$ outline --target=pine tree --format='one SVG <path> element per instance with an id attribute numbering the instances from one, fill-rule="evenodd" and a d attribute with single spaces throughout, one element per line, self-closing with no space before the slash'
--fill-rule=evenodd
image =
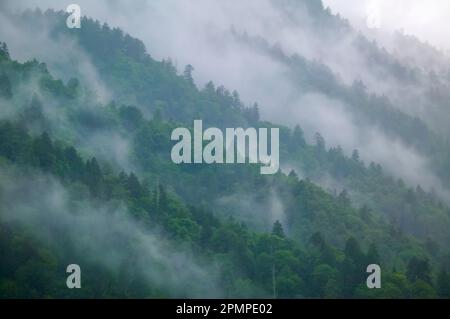
<path id="1" fill-rule="evenodd" d="M 431 279 L 430 274 L 431 271 L 429 261 L 428 259 L 422 258 L 412 257 L 408 264 L 406 275 L 411 282 L 414 282 L 418 280 L 421 280 L 427 283 L 431 283 Z"/>
<path id="2" fill-rule="evenodd" d="M 378 250 L 375 244 L 373 243 L 372 243 L 369 248 L 368 252 L 367 253 L 367 264 L 375 264 L 380 265 L 381 261 L 380 256 L 378 252 Z"/>
<path id="3" fill-rule="evenodd" d="M 12 90 L 11 83 L 8 76 L 7 75 L 2 73 L 1 75 L 0 73 L 0 98 L 9 99 L 11 99 L 13 96 Z"/>
<path id="4" fill-rule="evenodd" d="M 365 265 L 366 261 L 365 255 L 363 253 L 357 240 L 352 237 L 346 242 L 345 251 L 345 258 L 342 265 L 342 270 L 341 272 L 344 297 L 352 297 L 354 293 L 355 288 L 359 285 L 364 282 L 364 278 L 365 272 L 367 265 Z"/>
<path id="5" fill-rule="evenodd" d="M 276 236 L 281 238 L 285 238 L 285 236 L 282 224 L 277 220 L 274 224 L 273 227 L 272 234 Z"/>
<path id="6" fill-rule="evenodd" d="M 87 160 L 86 166 L 85 173 L 86 171 L 85 179 L 86 183 L 88 186 L 92 195 L 96 197 L 100 196 L 102 192 L 103 176 L 101 169 L 95 157 L 90 160 L 91 161 Z"/>
<path id="7" fill-rule="evenodd" d="M 309 242 L 309 243 L 320 250 L 322 250 L 323 249 L 325 245 L 325 241 L 323 238 L 322 234 L 320 232 L 316 232 L 310 237 Z"/>
<path id="8" fill-rule="evenodd" d="M 38 165 L 46 172 L 50 171 L 54 167 L 56 159 L 55 160 L 54 149 L 53 144 L 48 134 L 45 131 L 39 138 L 35 140 L 34 147 L 34 153 L 36 156 L 38 161 Z"/>
<path id="9" fill-rule="evenodd" d="M 304 137 L 304 133 L 302 129 L 299 125 L 296 125 L 293 131 L 292 136 L 292 142 L 295 149 L 304 148 L 302 147 L 306 146 L 306 142 Z"/>
<path id="10" fill-rule="evenodd" d="M 131 173 L 128 178 L 127 181 L 127 187 L 129 191 L 132 198 L 137 199 L 141 198 L 143 196 L 143 192 L 142 187 L 138 179 L 134 173 Z"/>
<path id="11" fill-rule="evenodd" d="M 0 42 L 0 58 L 3 58 L 10 59 L 9 51 L 7 46 L 6 43 L 2 42 Z"/>
<path id="12" fill-rule="evenodd" d="M 438 275 L 437 280 L 437 292 L 440 298 L 450 298 L 450 275 L 445 268 L 442 268 Z"/>
<path id="13" fill-rule="evenodd" d="M 191 64 L 187 64 L 185 68 L 183 74 L 184 78 L 189 82 L 189 84 L 193 85 L 194 83 L 193 77 L 192 74 L 194 70 L 194 68 Z"/>

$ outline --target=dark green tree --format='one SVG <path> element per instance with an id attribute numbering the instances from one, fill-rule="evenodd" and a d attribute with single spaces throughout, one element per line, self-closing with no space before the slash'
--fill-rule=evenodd
<path id="1" fill-rule="evenodd" d="M 428 258 L 424 258 L 412 257 L 407 266 L 407 270 L 406 274 L 408 278 L 411 282 L 414 282 L 418 280 L 421 280 L 427 283 L 431 283 L 431 278 L 430 274 L 431 270 Z"/>
<path id="2" fill-rule="evenodd" d="M 2 73 L 0 75 L 0 98 L 9 99 L 13 98 L 11 97 L 13 96 L 11 83 L 8 76 L 6 74 Z"/>
<path id="3" fill-rule="evenodd" d="M 131 173 L 128 178 L 127 181 L 127 188 L 129 191 L 132 198 L 137 200 L 138 199 L 145 195 L 143 194 L 145 193 L 138 179 L 134 173 Z"/>
<path id="4" fill-rule="evenodd" d="M 51 171 L 55 166 L 56 161 L 53 144 L 48 134 L 49 133 L 44 132 L 39 138 L 34 141 L 34 153 L 38 162 L 38 165 L 46 172 Z"/>
<path id="5" fill-rule="evenodd" d="M 194 70 L 194 68 L 191 64 L 187 64 L 185 68 L 183 74 L 184 78 L 188 81 L 189 84 L 193 85 L 194 83 L 193 77 L 192 74 Z"/>
<path id="6" fill-rule="evenodd" d="M 450 298 L 450 275 L 445 268 L 442 268 L 439 273 L 437 277 L 437 292 L 440 298 Z"/>
<path id="7" fill-rule="evenodd" d="M 273 225 L 272 234 L 281 238 L 285 238 L 285 235 L 282 224 L 277 220 Z"/>
<path id="8" fill-rule="evenodd" d="M 380 265 L 381 261 L 381 259 L 377 248 L 375 244 L 373 242 L 369 247 L 367 254 L 367 264 L 376 264 Z"/>

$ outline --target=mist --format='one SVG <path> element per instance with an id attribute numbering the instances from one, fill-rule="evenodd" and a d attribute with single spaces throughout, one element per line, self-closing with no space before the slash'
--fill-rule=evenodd
<path id="1" fill-rule="evenodd" d="M 66 82 L 71 78 L 77 78 L 81 80 L 96 93 L 99 103 L 105 103 L 110 101 L 112 95 L 101 80 L 94 66 L 89 58 L 77 44 L 74 40 L 58 37 L 60 38 L 51 37 L 50 33 L 52 26 L 50 21 L 39 27 L 38 30 L 30 30 L 30 26 L 17 24 L 13 22 L 6 12 L 0 12 L 1 25 L 0 32 L 0 38 L 7 42 L 10 53 L 16 60 L 23 63 L 35 59 L 46 64 L 50 72 L 58 78 Z"/>
<path id="2" fill-rule="evenodd" d="M 121 0 L 78 1 L 83 15 L 98 21 L 82 19 L 81 30 L 65 29 L 64 18 L 65 3 L 54 0 L 5 0 L 0 3 L 0 31 L 1 57 L 0 119 L 3 124 L 0 163 L 0 229 L 5 242 L 0 248 L 14 252 L 5 258 L 5 284 L 0 285 L 7 295 L 27 293 L 27 289 L 15 292 L 9 285 L 9 277 L 24 286 L 37 284 L 29 296 L 40 296 L 39 281 L 22 277 L 22 272 L 41 278 L 46 274 L 34 273 L 34 267 L 54 270 L 45 289 L 61 282 L 57 295 L 138 296 L 181 298 L 253 296 L 295 297 L 358 296 L 364 286 L 355 272 L 354 293 L 347 293 L 348 275 L 371 258 L 388 270 L 386 278 L 403 278 L 401 283 L 393 283 L 387 295 L 397 290 L 410 299 L 416 290 L 440 291 L 438 265 L 447 253 L 450 193 L 450 59 L 447 55 L 443 17 L 450 6 L 440 2 L 430 6 L 421 1 L 401 2 L 402 7 L 383 1 L 345 1 L 283 0 L 201 0 L 129 1 Z M 170 130 L 189 125 L 200 117 L 216 126 L 281 126 L 280 174 L 264 177 L 257 173 L 257 166 L 224 169 L 177 165 L 170 160 Z M 65 290 L 65 269 L 67 263 L 81 264 L 84 290 Z M 415 262 L 421 257 L 431 270 L 423 281 L 431 287 L 416 287 L 418 279 L 409 278 Z M 367 27 L 367 16 L 374 12 L 380 11 L 379 27 Z M 415 29 L 414 19 L 419 19 L 423 29 Z"/>
<path id="3" fill-rule="evenodd" d="M 358 1 L 336 0 L 323 0 L 324 4 L 330 8 L 334 13 L 338 13 L 347 18 L 357 27 L 363 29 L 367 27 L 367 18 L 374 14 L 378 15 L 379 23 L 378 27 L 388 32 L 401 31 L 409 35 L 413 35 L 425 42 L 428 42 L 444 50 L 450 50 L 450 29 L 446 27 L 450 13 L 450 3 L 445 0 L 434 0 L 430 6 L 430 1 L 422 0 L 398 0 L 394 1 L 384 0 L 368 0 Z"/>
<path id="4" fill-rule="evenodd" d="M 266 194 L 238 193 L 230 195 L 224 196 L 215 200 L 214 204 L 218 210 L 222 210 L 224 214 L 235 217 L 253 229 L 264 232 L 268 232 L 272 231 L 273 226 L 276 221 L 280 222 L 283 226 L 283 229 L 289 234 L 290 227 L 283 203 L 277 191 L 273 186 Z"/>
<path id="5" fill-rule="evenodd" d="M 131 6 L 127 1 L 97 1 L 79 1 L 83 14 L 123 29 L 133 36 L 143 40 L 151 56 L 157 59 L 171 58 L 180 72 L 187 63 L 195 67 L 194 78 L 197 86 L 201 87 L 211 80 L 232 90 L 236 88 L 245 104 L 258 102 L 263 119 L 292 126 L 300 123 L 308 137 L 320 131 L 327 141 L 327 146 L 342 146 L 348 156 L 355 149 L 359 150 L 363 160 L 379 162 L 394 176 L 406 180 L 412 187 L 420 183 L 427 188 L 441 188 L 439 178 L 432 174 L 427 158 L 416 150 L 404 144 L 401 139 L 393 139 L 381 128 L 360 123 L 342 106 L 342 102 L 330 99 L 325 92 L 299 94 L 303 89 L 293 82 L 289 75 L 290 68 L 262 52 L 239 42 L 233 34 L 246 34 L 251 37 L 264 39 L 270 45 L 278 46 L 287 56 L 297 54 L 311 61 L 317 61 L 327 65 L 346 86 L 357 80 L 363 80 L 370 93 L 385 94 L 395 100 L 395 106 L 406 113 L 423 119 L 432 127 L 436 126 L 443 131 L 447 122 L 439 121 L 441 113 L 429 114 L 426 102 L 410 104 L 410 100 L 419 101 L 425 96 L 426 90 L 418 89 L 428 79 L 422 75 L 418 84 L 401 84 L 395 76 L 373 64 L 355 45 L 358 34 L 357 16 L 365 20 L 368 2 L 328 1 L 323 2 L 334 12 L 350 17 L 350 22 L 356 24 L 356 29 L 340 30 L 336 38 L 316 28 L 308 12 L 301 2 L 295 4 L 284 1 L 255 0 L 247 1 L 215 1 L 201 0 L 190 2 L 176 0 L 162 1 L 135 1 Z M 383 11 L 391 14 L 381 22 L 387 31 L 397 29 L 397 25 L 403 25 L 405 30 L 439 46 L 445 37 L 444 31 L 437 33 L 430 28 L 418 34 L 413 22 L 425 2 L 419 0 L 390 6 L 387 1 L 380 2 Z M 42 56 L 52 65 L 53 51 L 40 54 L 27 39 L 16 33 L 12 38 L 12 56 L 16 51 L 27 52 L 23 59 Z M 13 11 L 36 7 L 64 10 L 60 1 L 28 1 L 6 2 Z M 440 17 L 444 17 L 448 5 L 439 0 L 437 5 L 425 12 L 422 25 L 439 11 Z M 95 69 L 84 76 L 95 82 Z M 399 19 L 399 10 L 405 7 L 411 9 Z M 91 65 L 80 52 L 84 65 Z M 27 50 L 22 46 L 28 43 Z"/>
<path id="6" fill-rule="evenodd" d="M 52 177 L 30 172 L 26 177 L 13 168 L 3 166 L 0 170 L 0 192 L 2 200 L 0 206 L 0 222 L 15 225 L 28 229 L 37 241 L 52 246 L 52 251 L 60 255 L 70 254 L 73 263 L 80 263 L 83 273 L 83 262 L 96 265 L 113 273 L 117 273 L 132 262 L 134 272 L 150 287 L 156 287 L 173 297 L 185 297 L 194 298 L 207 295 L 211 297 L 221 297 L 222 293 L 218 285 L 218 269 L 213 265 L 208 266 L 197 261 L 184 249 L 173 246 L 156 227 L 150 228 L 138 223 L 121 203 L 115 202 L 100 204 L 81 199 L 84 194 L 75 188 L 67 189 Z M 68 252 L 67 243 L 72 243 Z M 64 273 L 60 281 L 65 282 Z"/>

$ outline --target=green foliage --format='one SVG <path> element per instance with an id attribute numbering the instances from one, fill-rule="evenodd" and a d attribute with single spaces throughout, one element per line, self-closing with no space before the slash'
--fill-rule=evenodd
<path id="1" fill-rule="evenodd" d="M 169 160 L 171 131 L 178 126 L 191 126 L 194 119 L 202 118 L 205 124 L 220 127 L 271 127 L 275 124 L 260 121 L 258 105 L 245 106 L 237 93 L 209 82 L 203 89 L 196 88 L 193 81 L 193 67 L 189 65 L 181 75 L 170 60 L 157 62 L 148 55 L 142 42 L 96 21 L 84 18 L 82 30 L 69 30 L 60 26 L 65 23 L 64 15 L 48 11 L 44 16 L 55 24 L 54 36 L 74 37 L 91 57 L 102 79 L 115 94 L 116 101 L 100 108 L 81 82 L 74 78 L 66 83 L 52 77 L 44 64 L 33 61 L 22 64 L 10 60 L 6 46 L 0 46 L 0 94 L 16 108 L 17 121 L 0 121 L 0 166 L 14 167 L 23 171 L 36 170 L 56 177 L 71 190 L 78 189 L 77 197 L 95 203 L 121 202 L 127 207 L 131 217 L 144 227 L 159 227 L 162 238 L 199 259 L 218 264 L 222 287 L 226 297 L 333 298 L 404 298 L 449 296 L 449 276 L 444 270 L 437 275 L 437 265 L 446 251 L 438 248 L 449 240 L 450 210 L 432 193 L 424 192 L 420 187 L 412 189 L 386 175 L 380 165 L 362 163 L 357 150 L 350 159 L 344 155 L 341 148 L 327 148 L 325 139 L 317 133 L 315 145 L 308 145 L 300 125 L 292 129 L 280 126 L 282 158 L 299 170 L 288 175 L 261 176 L 257 166 L 177 166 Z M 79 257 L 90 269 L 89 286 L 78 296 L 70 295 L 56 275 L 68 257 L 59 255 L 33 237 L 32 231 L 0 223 L 0 251 L 4 257 L 0 266 L 0 297 L 155 297 L 170 296 L 170 292 L 144 284 L 139 275 L 112 272 Z M 311 90 L 321 88 L 359 108 L 362 116 L 382 123 L 412 143 L 440 143 L 420 122 L 394 111 L 384 98 L 367 95 L 363 83 L 356 83 L 351 87 L 342 86 L 327 67 L 296 56 L 288 57 L 278 50 L 265 48 L 284 63 L 288 63 L 298 82 Z M 106 134 L 117 133 L 131 145 L 134 172 L 124 172 L 125 168 L 113 166 L 94 148 L 79 142 L 97 132 Z M 382 264 L 382 291 L 369 291 L 365 285 L 367 264 Z M 311 181 L 330 176 L 347 189 L 335 193 L 326 191 Z M 36 79 L 38 95 L 28 92 L 17 94 L 16 87 Z M 324 13 L 323 20 L 329 15 L 315 1 L 306 1 L 309 10 Z M 27 13 L 27 24 L 42 20 L 42 12 Z M 278 222 L 273 217 L 276 205 L 283 208 Z M 246 206 L 236 196 L 241 193 L 250 204 Z M 134 269 L 131 261 L 123 268 Z M 395 264 L 399 271 L 389 271 Z"/>
<path id="2" fill-rule="evenodd" d="M 7 75 L 3 74 L 0 74 L 0 98 L 11 99 L 13 95 L 12 90 L 11 83 Z"/>

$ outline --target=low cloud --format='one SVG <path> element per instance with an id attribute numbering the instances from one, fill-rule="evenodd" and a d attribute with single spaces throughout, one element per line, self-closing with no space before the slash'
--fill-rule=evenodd
<path id="1" fill-rule="evenodd" d="M 157 287 L 173 297 L 199 297 L 203 296 L 220 297 L 222 293 L 218 287 L 217 268 L 198 264 L 189 254 L 177 249 L 164 240 L 164 237 L 155 230 L 146 229 L 131 218 L 126 209 L 119 203 L 95 205 L 87 201 L 78 201 L 75 206 L 74 201 L 78 195 L 73 191 L 68 191 L 61 184 L 50 177 L 34 174 L 25 177 L 11 168 L 7 172 L 3 166 L 0 170 L 0 193 L 2 198 L 0 222 L 10 223 L 24 227 L 39 241 L 49 243 L 55 252 L 78 256 L 113 273 L 119 271 L 123 266 L 133 262 L 134 271 L 140 274 L 149 287 Z M 68 248 L 63 243 L 71 243 L 72 252 L 63 251 Z M 59 237 L 64 233 L 64 241 Z"/>

